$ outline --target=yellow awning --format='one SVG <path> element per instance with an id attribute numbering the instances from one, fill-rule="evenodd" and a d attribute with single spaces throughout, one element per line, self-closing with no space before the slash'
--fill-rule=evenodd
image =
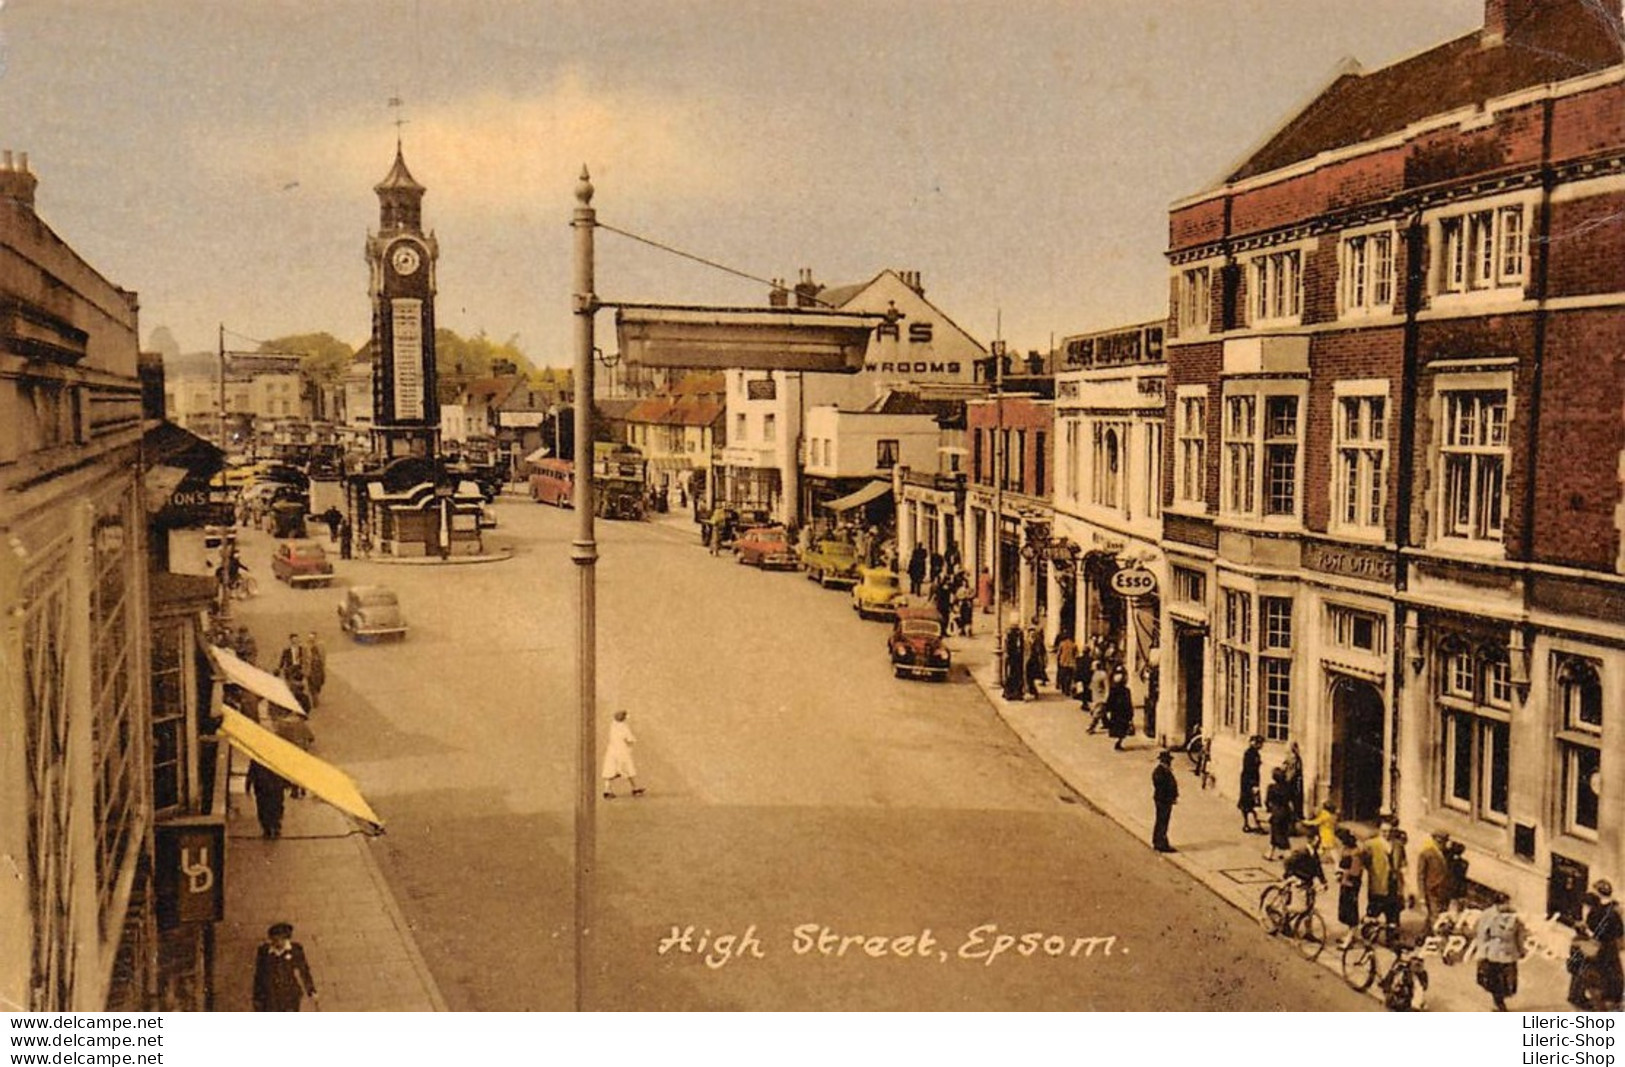
<path id="1" fill-rule="evenodd" d="M 248 690 L 275 705 L 303 715 L 308 714 L 282 679 L 241 659 L 230 649 L 219 646 L 211 646 L 210 652 L 229 682 Z"/>
<path id="2" fill-rule="evenodd" d="M 220 730 L 243 753 L 295 784 L 308 790 L 328 803 L 365 824 L 374 832 L 383 832 L 382 821 L 363 798 L 353 779 L 336 767 L 308 753 L 237 712 L 225 708 Z"/>

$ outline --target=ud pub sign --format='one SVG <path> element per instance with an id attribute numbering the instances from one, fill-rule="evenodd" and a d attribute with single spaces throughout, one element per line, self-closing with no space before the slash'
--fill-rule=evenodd
<path id="1" fill-rule="evenodd" d="M 224 913 L 224 824 L 216 819 L 183 820 L 160 824 L 155 827 L 156 866 L 155 871 L 157 916 L 160 928 L 167 929 L 186 923 L 209 923 L 221 921 Z"/>

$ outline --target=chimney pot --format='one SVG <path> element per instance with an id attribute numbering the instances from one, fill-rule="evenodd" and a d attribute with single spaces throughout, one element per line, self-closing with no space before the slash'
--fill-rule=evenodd
<path id="1" fill-rule="evenodd" d="M 14 164 L 14 155 L 12 150 L 4 150 L 3 157 L 3 170 L 8 171 L 13 170 Z"/>
<path id="2" fill-rule="evenodd" d="M 29 173 L 29 158 L 27 152 L 20 152 L 18 158 L 18 169 L 25 173 Z"/>

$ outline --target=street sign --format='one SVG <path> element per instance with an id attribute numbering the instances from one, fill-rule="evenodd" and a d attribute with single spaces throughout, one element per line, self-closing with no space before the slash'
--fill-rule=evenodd
<path id="1" fill-rule="evenodd" d="M 883 315 L 804 309 L 790 310 L 684 307 L 618 304 L 617 321 L 620 350 L 630 366 L 683 367 L 710 369 L 783 370 L 852 373 L 862 369 L 870 335 Z"/>
<path id="2" fill-rule="evenodd" d="M 1157 581 L 1155 575 L 1148 569 L 1136 566 L 1122 569 L 1113 574 L 1110 580 L 1111 591 L 1127 598 L 1134 598 L 1154 594 L 1157 589 Z"/>

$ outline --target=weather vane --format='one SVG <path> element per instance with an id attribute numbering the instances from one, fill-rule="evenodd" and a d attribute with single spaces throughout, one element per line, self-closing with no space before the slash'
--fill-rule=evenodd
<path id="1" fill-rule="evenodd" d="M 401 131 L 403 126 L 409 123 L 401 113 L 404 106 L 404 100 L 397 94 L 389 98 L 387 106 L 395 110 L 395 118 L 393 122 L 397 129 L 397 148 L 400 149 L 402 136 Z"/>

